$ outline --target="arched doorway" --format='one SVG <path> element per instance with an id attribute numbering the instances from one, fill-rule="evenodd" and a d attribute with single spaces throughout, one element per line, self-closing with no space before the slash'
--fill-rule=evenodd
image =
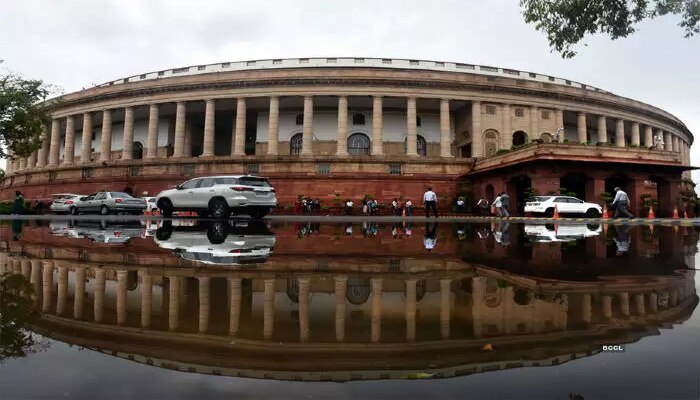
<path id="1" fill-rule="evenodd" d="M 347 142 L 347 150 L 350 155 L 370 155 L 370 140 L 368 136 L 362 133 L 354 133 L 348 137 Z"/>
<path id="2" fill-rule="evenodd" d="M 560 188 L 563 193 L 560 194 L 564 195 L 568 195 L 573 193 L 573 196 L 583 200 L 588 201 L 597 202 L 596 199 L 586 199 L 586 188 L 587 176 L 582 173 L 568 173 L 560 178 Z"/>
<path id="3" fill-rule="evenodd" d="M 622 173 L 618 173 L 605 178 L 605 192 L 609 192 L 613 197 L 615 193 L 614 188 L 619 187 L 625 191 L 629 192 L 628 188 L 632 180 Z M 629 200 L 632 201 L 632 199 Z"/>
<path id="4" fill-rule="evenodd" d="M 494 192 L 494 188 L 492 184 L 487 184 L 485 188 L 485 196 L 488 201 L 491 202 L 494 200 L 495 196 Z"/>
<path id="5" fill-rule="evenodd" d="M 371 291 L 369 279 L 358 278 L 356 277 L 348 278 L 347 283 L 346 298 L 348 302 L 354 305 L 360 305 L 365 303 L 368 299 Z"/>
<path id="6" fill-rule="evenodd" d="M 513 133 L 512 138 L 512 142 L 513 146 L 519 146 L 523 145 L 528 142 L 527 141 L 527 135 L 528 134 L 523 131 L 517 131 Z"/>
<path id="7" fill-rule="evenodd" d="M 133 145 L 132 155 L 132 159 L 139 160 L 143 158 L 143 151 L 144 147 L 142 143 L 140 141 L 136 141 Z"/>
<path id="8" fill-rule="evenodd" d="M 293 155 L 297 155 L 301 154 L 303 142 L 303 135 L 302 133 L 298 133 L 294 135 L 293 135 L 290 140 L 290 154 Z"/>
<path id="9" fill-rule="evenodd" d="M 489 129 L 484 132 L 484 153 L 487 157 L 495 155 L 498 151 L 500 146 L 499 145 L 499 132 L 493 129 Z"/>
<path id="10" fill-rule="evenodd" d="M 515 211 L 510 213 L 512 215 L 524 215 L 524 207 L 527 199 L 532 193 L 532 183 L 530 177 L 526 175 L 518 175 L 510 179 L 507 184 L 507 192 L 511 198 L 511 210 Z"/>

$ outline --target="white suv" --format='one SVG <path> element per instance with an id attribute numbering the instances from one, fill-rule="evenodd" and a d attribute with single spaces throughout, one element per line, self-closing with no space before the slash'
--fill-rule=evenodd
<path id="1" fill-rule="evenodd" d="M 156 197 L 155 201 L 163 216 L 170 217 L 174 211 L 197 211 L 201 217 L 209 215 L 215 218 L 227 218 L 233 212 L 240 214 L 247 214 L 256 219 L 261 219 L 273 208 L 277 206 L 277 201 L 274 188 L 270 185 L 267 178 L 247 175 L 236 175 L 232 176 L 212 176 L 195 178 L 187 181 L 171 189 L 163 191 Z"/>
<path id="2" fill-rule="evenodd" d="M 593 203 L 589 203 L 574 197 L 566 196 L 535 196 L 526 202 L 524 209 L 525 213 L 539 214 L 543 214 L 547 217 L 552 217 L 554 214 L 555 206 L 559 214 L 583 214 L 587 217 L 591 217 L 596 218 L 601 216 L 602 210 L 600 205 Z"/>

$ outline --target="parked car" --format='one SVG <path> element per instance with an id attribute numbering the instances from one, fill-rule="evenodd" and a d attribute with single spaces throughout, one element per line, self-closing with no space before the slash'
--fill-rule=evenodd
<path id="1" fill-rule="evenodd" d="M 599 217 L 602 213 L 602 209 L 600 205 L 593 203 L 586 202 L 577 198 L 568 196 L 535 196 L 527 201 L 524 209 L 525 213 L 542 214 L 547 217 L 552 217 L 556 207 L 559 214 L 576 214 L 594 218 Z"/>
<path id="2" fill-rule="evenodd" d="M 200 216 L 210 215 L 215 218 L 226 218 L 232 213 L 249 215 L 255 219 L 261 219 L 273 208 L 277 205 L 275 190 L 269 183 L 267 178 L 247 175 L 236 175 L 234 176 L 214 176 L 195 178 L 178 185 L 173 189 L 163 191 L 157 195 L 156 203 L 163 216 L 169 217 L 176 211 L 193 211 L 198 212 Z"/>
<path id="3" fill-rule="evenodd" d="M 531 242 L 566 242 L 579 240 L 600 235 L 602 231 L 601 225 L 597 223 L 587 224 L 571 224 L 567 223 L 556 226 L 553 224 L 525 224 L 524 229 L 525 235 Z"/>
<path id="4" fill-rule="evenodd" d="M 215 265 L 259 263 L 263 262 L 272 254 L 276 241 L 275 236 L 262 221 L 239 220 L 235 221 L 210 221 L 197 223 L 193 225 L 184 225 L 177 223 L 180 221 L 165 220 L 157 230 L 155 236 L 155 242 L 159 247 L 172 250 L 173 254 L 185 259 L 205 264 Z"/>
<path id="5" fill-rule="evenodd" d="M 85 213 L 96 213 L 103 215 L 121 213 L 141 214 L 146 207 L 146 201 L 142 199 L 133 197 L 127 193 L 121 192 L 98 192 L 87 196 L 81 197 L 70 209 L 71 214 L 75 215 Z"/>
<path id="6" fill-rule="evenodd" d="M 156 197 L 141 197 L 146 201 L 147 205 L 147 210 L 152 212 L 158 210 L 158 208 L 156 204 Z"/>
<path id="7" fill-rule="evenodd" d="M 84 195 L 65 193 L 59 194 L 52 194 L 52 201 L 50 207 L 51 212 L 58 214 L 68 213 L 71 211 L 71 207 Z"/>

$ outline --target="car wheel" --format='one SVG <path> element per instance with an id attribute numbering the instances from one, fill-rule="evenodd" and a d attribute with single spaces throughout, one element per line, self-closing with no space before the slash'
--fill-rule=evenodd
<path id="1" fill-rule="evenodd" d="M 224 199 L 217 198 L 210 201 L 209 207 L 209 211 L 213 218 L 226 218 L 229 214 L 229 210 L 228 205 Z"/>
<path id="2" fill-rule="evenodd" d="M 172 217 L 173 211 L 173 207 L 172 203 L 168 200 L 164 199 L 160 201 L 159 208 L 163 217 Z"/>
<path id="3" fill-rule="evenodd" d="M 167 220 L 169 221 L 163 221 L 163 223 L 161 227 L 157 228 L 156 233 L 155 235 L 158 240 L 162 240 L 163 241 L 167 240 L 171 237 L 173 230 L 172 221 Z"/>
<path id="4" fill-rule="evenodd" d="M 549 208 L 545 210 L 544 215 L 544 216 L 548 218 L 552 218 L 554 214 L 554 208 Z"/>
<path id="5" fill-rule="evenodd" d="M 100 215 L 108 215 L 110 212 L 109 208 L 105 205 L 102 205 L 100 209 Z"/>
<path id="6" fill-rule="evenodd" d="M 211 244 L 219 244 L 223 243 L 228 235 L 228 223 L 222 221 L 213 222 L 209 227 L 207 231 L 207 237 Z"/>
<path id="7" fill-rule="evenodd" d="M 267 214 L 268 210 L 264 208 L 257 208 L 255 209 L 251 209 L 249 215 L 254 219 L 260 219 L 264 218 Z"/>
<path id="8" fill-rule="evenodd" d="M 71 207 L 70 212 L 71 215 L 78 215 L 79 213 L 78 209 L 76 208 L 78 207 Z"/>
<path id="9" fill-rule="evenodd" d="M 596 218 L 600 217 L 601 214 L 600 213 L 597 209 L 593 208 L 586 210 L 585 216 L 591 218 Z"/>

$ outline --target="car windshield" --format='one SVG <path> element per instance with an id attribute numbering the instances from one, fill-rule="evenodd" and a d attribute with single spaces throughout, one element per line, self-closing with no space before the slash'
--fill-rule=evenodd
<path id="1" fill-rule="evenodd" d="M 127 193 L 121 192 L 110 192 L 111 197 L 116 198 L 132 198 L 132 196 Z"/>
<path id="2" fill-rule="evenodd" d="M 270 187 L 270 185 L 266 178 L 261 178 L 247 177 L 243 177 L 238 179 L 238 183 L 242 185 L 258 187 Z"/>
<path id="3" fill-rule="evenodd" d="M 528 201 L 538 202 L 542 202 L 546 201 L 552 197 L 550 196 L 534 196 Z"/>

